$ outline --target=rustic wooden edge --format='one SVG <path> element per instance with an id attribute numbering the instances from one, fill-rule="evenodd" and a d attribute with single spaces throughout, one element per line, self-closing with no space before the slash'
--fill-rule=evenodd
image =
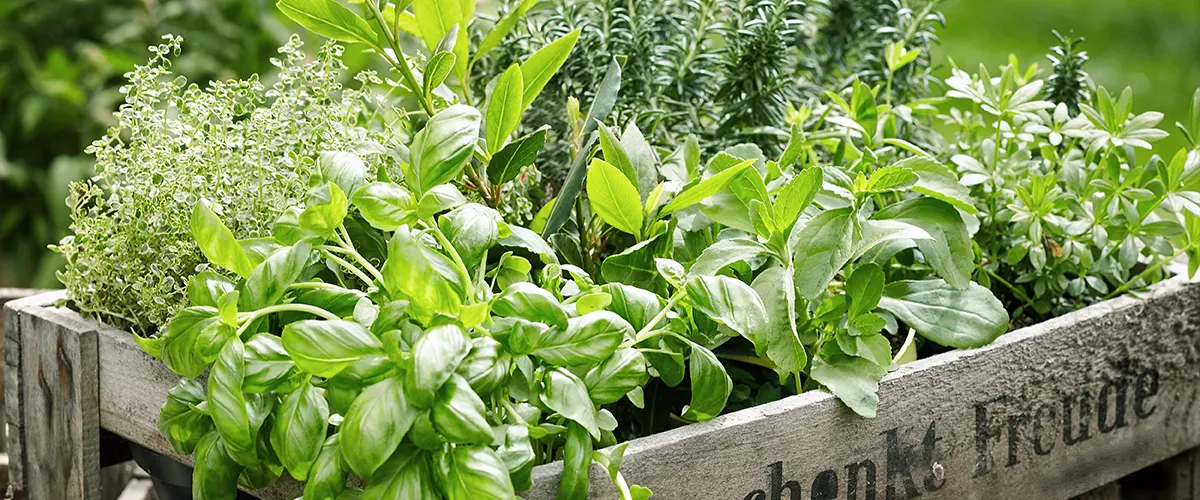
<path id="1" fill-rule="evenodd" d="M 1124 475 L 1200 445 L 1200 362 L 1200 317 L 1192 314 L 1200 304 L 1200 285 L 1177 278 L 1156 285 L 1141 299 L 1122 297 L 1007 334 L 988 347 L 938 355 L 903 366 L 881 381 L 879 419 L 859 419 L 827 393 L 811 392 L 632 441 L 621 470 L 630 482 L 651 487 L 659 498 L 744 498 L 750 500 L 849 498 L 858 499 L 940 498 L 981 499 L 1069 498 L 1109 483 Z M 174 455 L 156 429 L 157 410 L 179 377 L 140 350 L 128 333 L 81 318 L 72 311 L 50 307 L 60 294 L 47 294 L 17 302 L 16 310 L 43 317 L 83 333 L 91 330 L 98 336 L 100 426 L 132 441 L 190 464 L 190 458 Z M 552 499 L 562 464 L 535 467 L 535 489 L 525 494 L 528 499 Z M 267 500 L 293 498 L 300 490 L 294 482 L 253 492 Z M 592 498 L 611 498 L 616 494 L 602 470 L 593 468 Z M 1062 416 L 1069 424 L 1061 441 L 1052 422 Z"/>

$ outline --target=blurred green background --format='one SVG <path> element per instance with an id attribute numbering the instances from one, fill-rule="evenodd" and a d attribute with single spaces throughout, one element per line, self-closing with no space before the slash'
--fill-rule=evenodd
<path id="1" fill-rule="evenodd" d="M 0 3 L 0 286 L 58 287 L 54 274 L 60 262 L 44 248 L 67 233 L 66 183 L 90 176 L 91 161 L 83 149 L 110 125 L 111 113 L 120 102 L 121 75 L 146 58 L 146 48 L 165 32 L 185 36 L 184 52 L 173 69 L 195 83 L 269 71 L 268 59 L 292 31 L 302 32 L 278 15 L 270 0 L 6 0 Z M 940 6 L 947 21 L 938 58 L 951 57 L 961 67 L 973 72 L 981 62 L 993 68 L 1006 63 L 1009 52 L 1018 56 L 1024 66 L 1034 61 L 1047 70 L 1046 49 L 1055 43 L 1051 29 L 1088 38 L 1084 46 L 1092 58 L 1086 68 L 1098 84 L 1117 89 L 1130 85 L 1136 93 L 1136 111 L 1157 110 L 1167 114 L 1161 127 L 1174 133 L 1173 123 L 1185 113 L 1194 89 L 1200 85 L 1200 0 L 943 0 Z M 1166 155 L 1183 144 L 1175 137 L 1159 144 L 1157 151 Z"/>

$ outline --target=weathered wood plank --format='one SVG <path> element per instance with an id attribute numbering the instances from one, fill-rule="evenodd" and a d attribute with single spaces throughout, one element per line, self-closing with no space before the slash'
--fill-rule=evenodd
<path id="1" fill-rule="evenodd" d="M 100 498 L 102 484 L 99 469 L 99 423 L 97 333 L 78 320 L 66 321 L 43 308 L 27 308 L 21 313 L 19 323 L 20 365 L 18 373 L 21 393 L 27 396 L 21 401 L 20 422 L 25 477 L 23 487 L 30 498 L 75 500 Z"/>
<path id="2" fill-rule="evenodd" d="M 623 464 L 624 476 L 631 482 L 649 487 L 662 499 L 720 498 L 754 500 L 915 498 L 969 500 L 1063 499 L 1078 495 L 1200 444 L 1200 314 L 1200 284 L 1174 280 L 1156 286 L 1143 302 L 1127 296 L 1009 334 L 986 348 L 948 353 L 906 365 L 881 382 L 879 418 L 859 419 L 827 393 L 808 393 L 631 442 Z M 553 464 L 535 469 L 535 488 L 526 498 L 552 499 L 561 465 Z M 615 498 L 606 475 L 594 468 L 592 486 L 593 498 Z"/>
<path id="3" fill-rule="evenodd" d="M 815 391 L 631 442 L 622 470 L 629 481 L 651 487 L 660 499 L 818 500 L 839 498 L 861 500 L 915 498 L 970 500 L 1064 499 L 1079 495 L 1200 444 L 1200 306 L 1200 284 L 1174 280 L 1158 285 L 1142 300 L 1121 298 L 1008 334 L 987 348 L 949 353 L 911 363 L 885 378 L 881 386 L 880 418 L 860 419 L 829 395 Z M 155 427 L 158 407 L 178 378 L 139 350 L 127 333 L 92 324 L 99 337 L 101 423 L 107 429 L 174 457 Z M 535 489 L 525 496 L 531 499 L 553 499 L 561 464 L 535 468 Z M 593 471 L 592 498 L 614 498 L 616 493 L 598 468 Z M 298 492 L 294 483 L 254 493 L 267 499 L 290 498 Z M 54 310 L 59 315 L 79 317 L 70 311 Z"/>

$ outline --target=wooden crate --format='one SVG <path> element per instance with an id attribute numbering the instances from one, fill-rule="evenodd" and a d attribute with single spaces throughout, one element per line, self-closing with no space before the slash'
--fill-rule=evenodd
<path id="1" fill-rule="evenodd" d="M 1087 492 L 1200 445 L 1200 283 L 1176 279 L 1156 285 L 1143 299 L 1123 297 L 1005 335 L 989 347 L 943 354 L 905 365 L 881 382 L 879 418 L 862 420 L 826 392 L 810 392 L 631 442 L 623 467 L 627 480 L 652 488 L 660 499 L 811 500 L 831 499 L 884 500 L 915 498 L 966 500 L 1066 499 Z M 158 409 L 179 377 L 140 351 L 129 334 L 50 306 L 61 295 L 49 294 L 10 303 L 6 312 L 9 376 L 6 416 L 13 430 L 8 440 L 14 455 L 14 484 L 34 498 L 94 498 L 99 428 L 168 455 L 171 449 L 155 428 Z M 523 495 L 529 499 L 553 499 L 561 465 L 552 464 L 535 468 L 535 489 Z M 288 481 L 253 493 L 267 500 L 295 498 L 299 491 L 297 483 Z M 615 493 L 599 468 L 593 470 L 593 498 L 613 498 Z M 1188 475 L 1167 499 L 1196 498 Z M 1179 474 L 1192 474 L 1194 467 L 1181 465 Z"/>

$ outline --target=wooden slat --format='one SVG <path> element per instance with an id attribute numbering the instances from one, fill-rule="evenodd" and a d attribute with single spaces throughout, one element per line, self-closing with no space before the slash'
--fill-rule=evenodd
<path id="1" fill-rule="evenodd" d="M 101 492 L 101 477 L 99 471 L 99 422 L 97 338 L 96 332 L 80 321 L 66 321 L 56 315 L 47 315 L 48 309 L 31 307 L 23 310 L 18 323 L 20 365 L 17 372 L 8 374 L 19 377 L 20 393 L 27 396 L 21 402 L 18 424 L 24 470 L 23 489 L 31 499 L 98 499 Z"/>
<path id="2" fill-rule="evenodd" d="M 1200 444 L 1200 285 L 1174 280 L 1156 286 L 1144 301 L 1123 297 L 1006 335 L 988 348 L 948 353 L 905 365 L 881 382 L 879 418 L 859 419 L 827 393 L 807 393 L 631 442 L 622 468 L 628 481 L 654 489 L 656 498 L 773 500 L 804 499 L 923 499 L 988 500 L 1063 499 L 1078 495 Z M 525 496 L 530 499 L 553 499 L 560 464 L 535 468 L 535 489 Z M 616 497 L 606 475 L 593 468 L 592 498 Z"/>
<path id="3" fill-rule="evenodd" d="M 1005 335 L 993 345 L 980 349 L 948 353 L 911 363 L 891 374 L 881 383 L 879 419 L 860 419 L 827 393 L 811 392 L 631 442 L 622 470 L 630 482 L 651 487 L 661 499 L 817 500 L 822 499 L 889 500 L 911 498 L 970 500 L 1067 499 L 1114 481 L 1127 474 L 1200 445 L 1200 285 L 1175 279 L 1158 285 L 1143 300 L 1121 298 Z M 177 378 L 139 350 L 125 332 L 91 325 L 100 337 L 100 418 L 105 428 L 171 455 L 155 428 L 158 407 Z M 535 468 L 535 489 L 524 496 L 537 500 L 554 498 L 560 463 Z M 594 468 L 592 498 L 616 498 L 605 474 Z M 254 492 L 266 499 L 293 498 L 298 492 L 294 483 Z M 65 316 L 79 317 L 70 311 L 48 309 Z"/>

